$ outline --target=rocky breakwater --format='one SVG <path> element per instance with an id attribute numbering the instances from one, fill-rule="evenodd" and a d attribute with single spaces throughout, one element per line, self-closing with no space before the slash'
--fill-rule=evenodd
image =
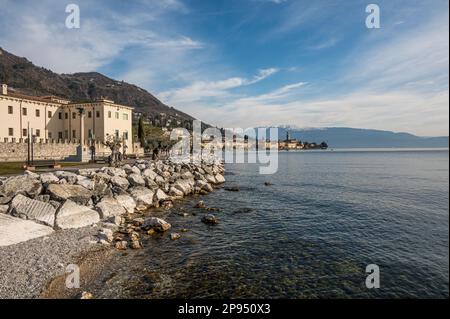
<path id="1" fill-rule="evenodd" d="M 89 169 L 80 169 L 76 171 L 61 171 L 39 174 L 27 172 L 23 175 L 0 179 L 0 231 L 0 247 L 46 235 L 62 229 L 79 228 L 100 223 L 101 229 L 98 235 L 98 242 L 105 244 L 113 244 L 119 249 L 140 248 L 139 234 L 132 227 L 141 227 L 150 231 L 164 231 L 170 229 L 170 224 L 154 217 L 133 220 L 133 216 L 147 211 L 153 207 L 171 208 L 174 200 L 193 194 L 207 194 L 213 190 L 215 185 L 225 182 L 223 165 L 217 162 L 209 164 L 181 164 L 168 161 L 152 161 L 138 160 L 132 165 L 127 164 L 118 168 L 112 167 Z M 119 236 L 112 235 L 120 228 Z M 129 225 L 127 220 L 132 220 Z"/>

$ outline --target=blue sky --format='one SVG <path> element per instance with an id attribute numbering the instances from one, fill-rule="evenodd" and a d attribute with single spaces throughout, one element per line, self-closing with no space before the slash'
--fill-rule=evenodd
<path id="1" fill-rule="evenodd" d="M 61 73 L 84 71 L 99 71 L 111 77 L 141 86 L 168 104 L 215 125 L 230 127 L 247 127 L 259 125 L 290 125 L 300 127 L 346 126 L 411 132 L 420 135 L 448 135 L 449 114 L 448 103 L 449 31 L 448 0 L 375 1 L 381 8 L 381 29 L 367 29 L 365 8 L 371 1 L 349 0 L 302 1 L 298 0 L 136 0 L 22 1 L 0 0 L 0 46 L 11 52 L 28 58 L 34 63 Z M 79 4 L 81 12 L 81 28 L 68 30 L 65 26 L 65 6 L 70 3 Z"/>

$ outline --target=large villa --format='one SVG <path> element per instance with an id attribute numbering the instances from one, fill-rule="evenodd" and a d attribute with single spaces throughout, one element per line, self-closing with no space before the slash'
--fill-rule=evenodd
<path id="1" fill-rule="evenodd" d="M 133 152 L 135 146 L 132 140 L 132 107 L 117 104 L 110 100 L 103 99 L 86 103 L 76 103 L 54 96 L 44 96 L 40 97 L 24 95 L 13 91 L 9 91 L 7 84 L 2 84 L 0 94 L 0 144 L 24 144 L 29 136 L 33 137 L 33 142 L 39 144 L 58 144 L 89 145 L 90 150 L 94 144 L 97 153 L 109 151 L 102 144 L 107 140 L 113 138 L 121 141 L 122 148 L 125 147 L 129 153 Z"/>

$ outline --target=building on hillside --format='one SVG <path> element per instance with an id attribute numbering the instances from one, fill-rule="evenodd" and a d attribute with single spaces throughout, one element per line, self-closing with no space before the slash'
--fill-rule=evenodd
<path id="1" fill-rule="evenodd" d="M 35 97 L 8 91 L 8 85 L 2 84 L 0 94 L 0 143 L 25 143 L 29 135 L 33 137 L 34 143 L 77 143 L 81 145 L 88 145 L 90 151 L 94 146 L 96 154 L 105 153 L 109 151 L 102 143 L 109 139 L 114 138 L 122 140 L 122 147 L 126 149 L 128 153 L 133 153 L 134 146 L 132 139 L 132 118 L 133 108 L 117 104 L 110 100 L 105 99 L 84 103 L 76 103 L 53 96 Z"/>

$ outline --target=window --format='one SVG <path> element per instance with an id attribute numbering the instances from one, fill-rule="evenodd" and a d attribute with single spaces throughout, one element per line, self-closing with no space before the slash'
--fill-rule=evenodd
<path id="1" fill-rule="evenodd" d="M 64 135 L 65 139 L 68 139 L 68 130 L 65 130 Z"/>
<path id="2" fill-rule="evenodd" d="M 61 121 L 62 118 L 62 114 L 63 113 L 59 112 L 58 117 Z"/>
<path id="3" fill-rule="evenodd" d="M 88 111 L 88 118 L 92 118 L 92 112 L 90 111 Z"/>
<path id="4" fill-rule="evenodd" d="M 28 134 L 27 133 L 27 129 L 23 129 L 22 131 L 22 135 L 26 137 Z"/>
<path id="5" fill-rule="evenodd" d="M 108 111 L 108 118 L 111 118 L 112 116 L 112 112 L 110 111 Z"/>
<path id="6" fill-rule="evenodd" d="M 123 135 L 125 140 L 128 140 L 128 132 L 124 132 L 124 134 Z"/>
<path id="7" fill-rule="evenodd" d="M 58 139 L 61 140 L 63 139 L 63 133 L 62 132 L 58 132 Z"/>
<path id="8" fill-rule="evenodd" d="M 76 119 L 76 114 L 74 111 L 72 114 L 72 119 Z"/>
<path id="9" fill-rule="evenodd" d="M 117 112 L 115 112 L 115 118 L 118 119 L 119 119 L 119 113 Z"/>
<path id="10" fill-rule="evenodd" d="M 36 137 L 40 137 L 40 129 L 36 129 L 36 135 L 35 133 Z"/>
<path id="11" fill-rule="evenodd" d="M 88 136 L 91 140 L 93 138 L 92 129 L 88 129 Z"/>
<path id="12" fill-rule="evenodd" d="M 27 108 L 22 108 L 22 115 L 25 116 L 27 115 Z"/>
<path id="13" fill-rule="evenodd" d="M 100 111 L 96 111 L 96 117 L 99 118 L 100 118 Z"/>
<path id="14" fill-rule="evenodd" d="M 72 138 L 76 138 L 76 130 L 72 130 Z"/>
<path id="15" fill-rule="evenodd" d="M 119 134 L 120 136 L 119 130 L 115 130 L 115 135 L 116 139 L 119 139 Z"/>
<path id="16" fill-rule="evenodd" d="M 12 128 L 8 128 L 8 134 L 9 136 L 13 136 L 14 134 L 14 129 Z"/>
<path id="17" fill-rule="evenodd" d="M 123 114 L 123 120 L 128 120 L 128 114 L 124 113 Z"/>
<path id="18" fill-rule="evenodd" d="M 52 139 L 52 133 L 50 132 L 48 132 L 48 138 L 51 139 Z"/>
<path id="19" fill-rule="evenodd" d="M 65 113 L 65 118 L 67 121 L 68 117 L 68 113 Z"/>
<path id="20" fill-rule="evenodd" d="M 51 118 L 52 116 L 52 112 L 50 111 L 48 111 L 48 118 Z"/>
<path id="21" fill-rule="evenodd" d="M 36 117 L 40 117 L 40 110 L 38 109 L 35 110 Z"/>
<path id="22" fill-rule="evenodd" d="M 8 106 L 8 114 L 13 114 L 13 106 Z"/>

